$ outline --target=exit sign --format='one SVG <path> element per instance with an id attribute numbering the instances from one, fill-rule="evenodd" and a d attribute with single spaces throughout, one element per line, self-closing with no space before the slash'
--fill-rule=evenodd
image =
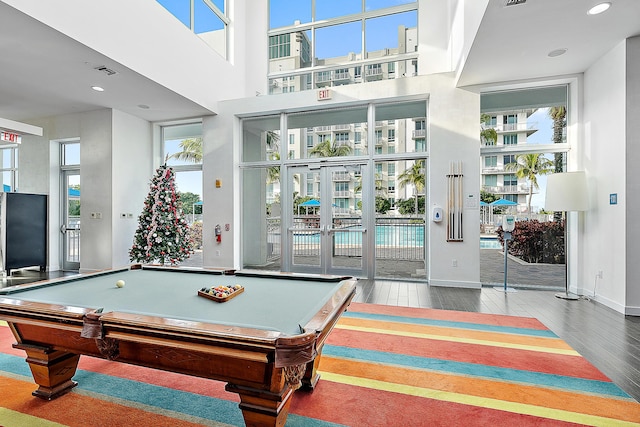
<path id="1" fill-rule="evenodd" d="M 17 134 L 9 132 L 4 131 L 0 131 L 0 141 L 4 142 L 20 144 L 21 142 L 21 136 Z"/>
<path id="2" fill-rule="evenodd" d="M 319 89 L 317 93 L 317 99 L 318 101 L 327 100 L 331 99 L 331 93 L 330 89 L 326 88 L 328 89 Z"/>

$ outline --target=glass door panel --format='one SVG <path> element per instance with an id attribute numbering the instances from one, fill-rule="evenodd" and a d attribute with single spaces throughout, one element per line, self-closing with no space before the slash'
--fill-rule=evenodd
<path id="1" fill-rule="evenodd" d="M 81 231 L 80 212 L 81 206 L 80 195 L 80 174 L 79 170 L 67 170 L 63 172 L 63 201 L 62 224 L 60 229 L 63 236 L 62 266 L 63 270 L 79 270 L 80 266 L 80 241 Z"/>
<path id="2" fill-rule="evenodd" d="M 320 272 L 321 262 L 321 232 L 325 228 L 321 228 L 320 215 L 320 170 L 312 171 L 307 168 L 295 168 L 290 175 L 289 187 L 293 192 L 292 196 L 294 212 L 291 227 L 289 227 L 291 264 L 295 271 L 307 271 Z"/>
<path id="3" fill-rule="evenodd" d="M 330 199 L 332 203 L 328 211 L 330 217 L 329 224 L 330 250 L 328 254 L 329 270 L 352 270 L 363 271 L 363 233 L 367 230 L 363 227 L 362 218 L 362 206 L 355 194 L 361 194 L 362 182 L 361 165 L 351 165 L 342 167 L 332 167 L 327 171 L 330 178 Z"/>

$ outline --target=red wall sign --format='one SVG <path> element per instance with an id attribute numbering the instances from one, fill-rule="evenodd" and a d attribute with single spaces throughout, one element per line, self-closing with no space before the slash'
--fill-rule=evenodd
<path id="1" fill-rule="evenodd" d="M 0 131 L 0 141 L 4 142 L 13 143 L 17 143 L 17 144 L 21 143 L 21 136 L 17 134 L 5 131 Z"/>

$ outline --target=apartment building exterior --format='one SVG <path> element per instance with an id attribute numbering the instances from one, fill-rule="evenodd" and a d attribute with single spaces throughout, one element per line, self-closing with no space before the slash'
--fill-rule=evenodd
<path id="1" fill-rule="evenodd" d="M 524 109 L 515 111 L 499 111 L 486 114 L 487 120 L 480 124 L 482 129 L 495 129 L 497 136 L 496 140 L 481 138 L 481 156 L 480 160 L 481 180 L 481 190 L 518 204 L 517 210 L 522 211 L 526 210 L 530 184 L 524 180 L 519 180 L 513 172 L 507 170 L 506 165 L 516 162 L 516 156 L 530 151 L 530 147 L 524 148 L 529 136 L 538 131 L 536 123 L 529 123 L 527 119 L 538 109 Z M 534 188 L 533 193 L 539 192 Z"/>

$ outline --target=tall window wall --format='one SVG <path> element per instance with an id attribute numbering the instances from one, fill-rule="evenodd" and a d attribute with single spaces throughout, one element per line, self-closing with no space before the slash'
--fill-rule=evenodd
<path id="1" fill-rule="evenodd" d="M 230 22 L 227 16 L 226 0 L 156 0 L 185 25 L 221 55 L 226 58 L 227 54 L 228 27 Z"/>
<path id="2" fill-rule="evenodd" d="M 405 77 L 417 74 L 417 23 L 418 3 L 414 0 L 369 0 L 323 1 L 302 0 L 294 2 L 287 0 L 270 0 L 269 43 L 269 93 L 273 94 L 372 81 Z"/>
<path id="3" fill-rule="evenodd" d="M 182 265 L 193 266 L 202 266 L 201 248 L 202 244 L 202 213 L 204 207 L 202 197 L 203 192 L 202 167 L 203 150 L 202 141 L 202 123 L 192 123 L 162 127 L 162 146 L 163 158 L 167 165 L 172 167 L 175 173 L 177 190 L 179 191 L 182 204 L 182 209 L 190 228 L 195 244 L 195 252 L 190 259 L 186 260 Z"/>

